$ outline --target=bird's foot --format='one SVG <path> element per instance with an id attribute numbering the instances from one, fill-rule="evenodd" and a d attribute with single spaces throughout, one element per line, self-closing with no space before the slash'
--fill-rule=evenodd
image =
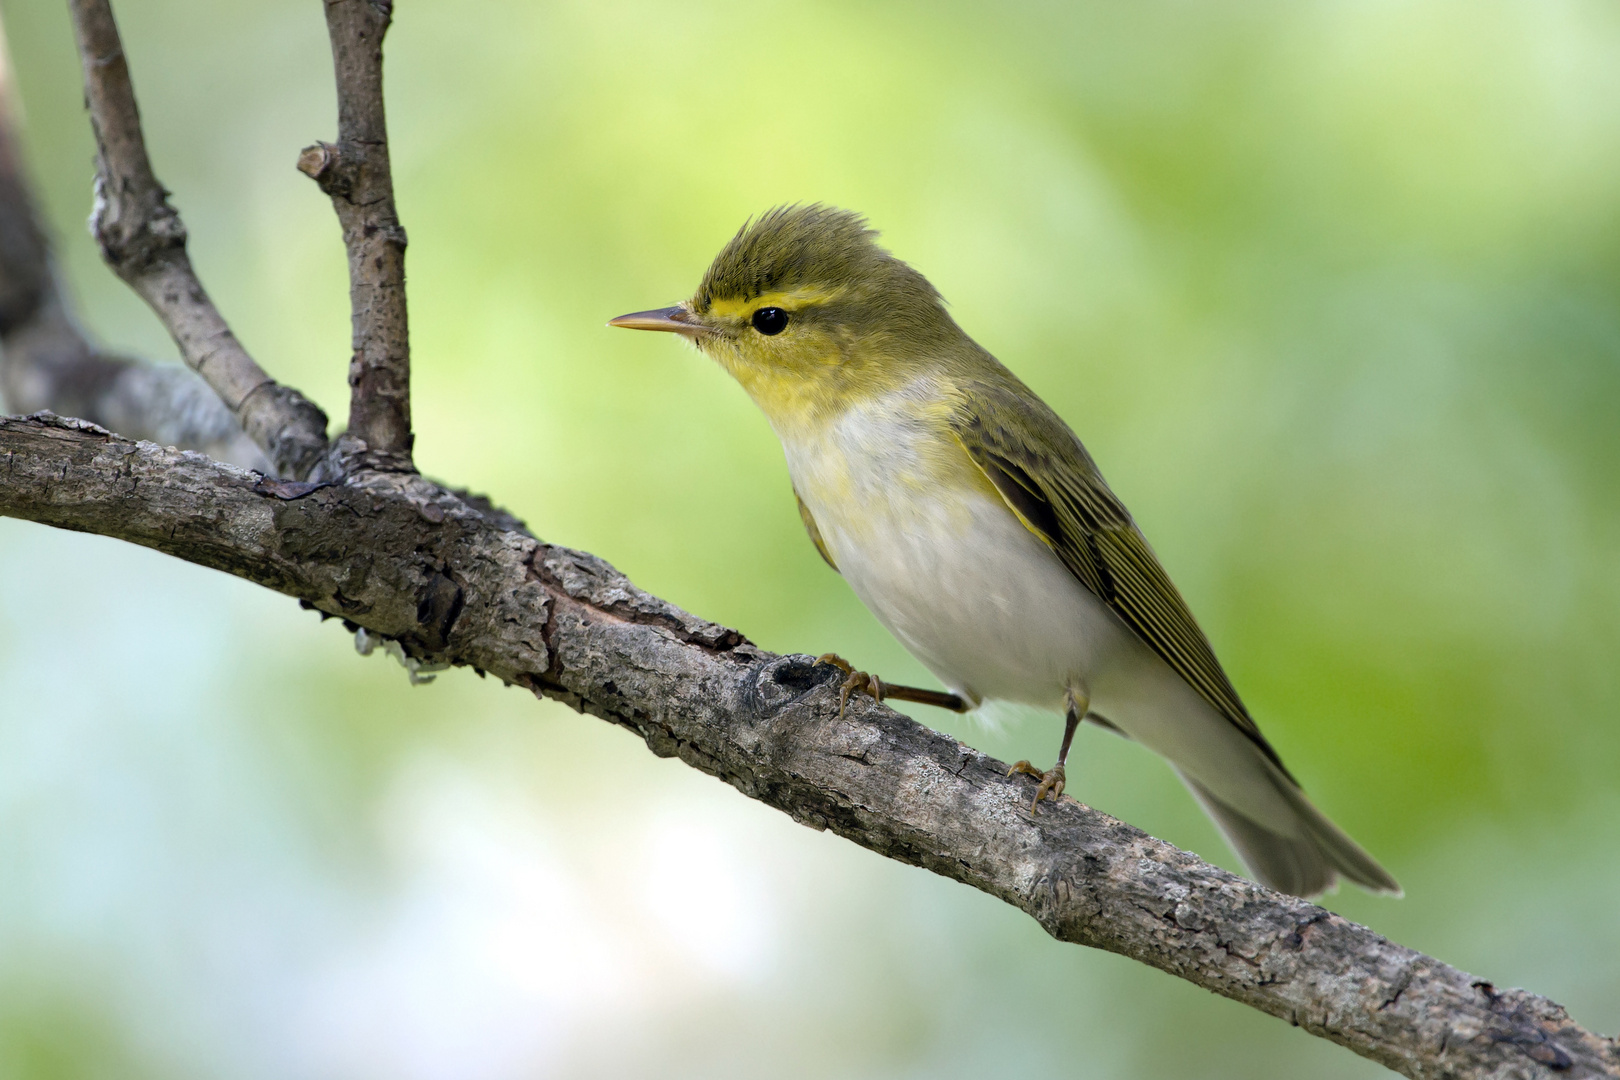
<path id="1" fill-rule="evenodd" d="M 854 693 L 863 692 L 871 696 L 875 701 L 882 702 L 886 694 L 885 684 L 876 676 L 854 669 L 850 663 L 833 653 L 822 654 L 815 662 L 818 665 L 825 664 L 837 668 L 845 673 L 846 677 L 840 688 L 840 701 L 839 718 L 843 718 L 850 698 Z"/>
<path id="2" fill-rule="evenodd" d="M 1044 773 L 1039 770 L 1026 760 L 1020 760 L 1011 767 L 1007 775 L 1025 774 L 1037 777 L 1040 781 L 1030 808 L 1032 817 L 1041 799 L 1046 798 L 1055 803 L 1063 792 L 1066 780 L 1064 765 L 1060 762 Z"/>

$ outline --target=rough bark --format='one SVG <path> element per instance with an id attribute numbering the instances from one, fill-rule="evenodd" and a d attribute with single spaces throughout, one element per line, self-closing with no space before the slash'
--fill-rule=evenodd
<path id="1" fill-rule="evenodd" d="M 409 346 L 404 274 L 406 234 L 396 214 L 382 88 L 382 41 L 391 20 L 391 0 L 324 0 L 334 64 L 339 114 L 337 144 L 318 143 L 303 150 L 297 166 L 330 196 L 341 225 L 348 257 L 353 345 L 349 376 L 351 391 L 349 423 L 343 453 L 350 467 L 411 471 L 412 434 L 409 389 Z"/>
<path id="2" fill-rule="evenodd" d="M 336 485 L 276 481 L 191 454 L 128 441 L 85 423 L 48 416 L 0 420 L 0 513 L 128 540 L 257 582 L 399 645 L 419 666 L 469 665 L 637 732 L 655 754 L 677 757 L 813 828 L 831 830 L 876 852 L 971 885 L 1028 913 L 1056 938 L 1121 953 L 1305 1028 L 1413 1078 L 1620 1077 L 1620 1044 L 1582 1029 L 1557 1004 L 1521 990 L 1502 990 L 1302 900 L 1272 892 L 1067 798 L 1031 819 L 1029 780 L 1006 778 L 1004 764 L 864 698 L 838 716 L 839 673 L 804 656 L 777 656 L 639 590 L 599 558 L 539 541 L 484 504 L 408 474 L 376 474 Z"/>
<path id="3" fill-rule="evenodd" d="M 326 452 L 326 415 L 299 392 L 274 381 L 243 348 L 203 288 L 186 254 L 186 229 L 153 172 L 144 141 L 128 66 L 108 0 L 69 0 L 84 74 L 85 97 L 98 147 L 96 195 L 90 226 L 107 264 L 152 307 L 174 339 L 185 362 L 211 386 L 248 435 L 284 475 L 306 476 Z"/>

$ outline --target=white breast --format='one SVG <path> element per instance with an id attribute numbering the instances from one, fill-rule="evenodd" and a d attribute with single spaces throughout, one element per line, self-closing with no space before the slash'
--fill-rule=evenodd
<path id="1" fill-rule="evenodd" d="M 1067 687 L 1087 688 L 1104 655 L 1130 634 L 992 492 L 941 487 L 938 464 L 919 450 L 931 436 L 918 427 L 916 399 L 930 390 L 925 384 L 851 410 L 812 439 L 782 439 L 795 488 L 814 516 L 830 554 L 851 587 L 883 624 L 948 686 L 971 701 L 995 698 L 1060 709 Z"/>

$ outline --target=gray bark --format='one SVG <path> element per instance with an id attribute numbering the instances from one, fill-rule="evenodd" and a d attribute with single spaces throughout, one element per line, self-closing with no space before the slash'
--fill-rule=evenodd
<path id="1" fill-rule="evenodd" d="M 0 514 L 116 537 L 251 580 L 389 640 L 421 666 L 467 665 L 637 732 L 655 754 L 677 757 L 813 828 L 828 829 L 876 852 L 973 886 L 1028 913 L 1057 939 L 1120 953 L 1293 1023 L 1413 1078 L 1620 1077 L 1620 1043 L 1581 1029 L 1557 1004 L 1521 990 L 1502 990 L 1302 900 L 1272 892 L 1067 798 L 1031 818 L 1028 780 L 1006 778 L 1003 764 L 863 697 L 838 716 L 839 673 L 801 656 L 777 656 L 641 591 L 599 558 L 539 541 L 485 503 L 409 474 L 372 473 L 331 485 L 278 481 L 184 452 L 121 438 L 82 422 L 46 416 L 0 420 Z"/>
<path id="2" fill-rule="evenodd" d="M 325 9 L 334 61 L 338 104 L 338 143 L 318 143 L 303 150 L 297 166 L 330 196 L 341 225 L 348 257 L 353 347 L 349 373 L 350 415 L 342 453 L 344 472 L 359 467 L 403 471 L 413 470 L 409 375 L 409 344 L 404 272 L 406 233 L 396 213 L 382 87 L 382 43 L 393 14 L 391 0 L 326 0 Z"/>
<path id="3" fill-rule="evenodd" d="M 174 339 L 186 364 L 203 378 L 280 472 L 305 477 L 327 451 L 325 413 L 295 390 L 275 382 L 243 348 L 197 278 L 186 252 L 186 229 L 154 174 L 145 146 L 127 61 L 108 0 L 69 0 L 84 74 L 85 97 L 98 147 L 96 198 L 90 225 L 106 262 L 157 314 Z"/>

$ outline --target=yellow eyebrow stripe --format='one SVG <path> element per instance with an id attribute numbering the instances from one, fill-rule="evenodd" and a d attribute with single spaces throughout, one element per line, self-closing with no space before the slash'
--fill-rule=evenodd
<path id="1" fill-rule="evenodd" d="M 828 288 L 817 286 L 810 286 L 788 291 L 776 291 L 746 299 L 717 299 L 710 304 L 709 313 L 722 318 L 742 316 L 762 307 L 779 307 L 792 311 L 806 307 L 825 304 L 835 299 L 845 291 L 844 287 Z"/>

